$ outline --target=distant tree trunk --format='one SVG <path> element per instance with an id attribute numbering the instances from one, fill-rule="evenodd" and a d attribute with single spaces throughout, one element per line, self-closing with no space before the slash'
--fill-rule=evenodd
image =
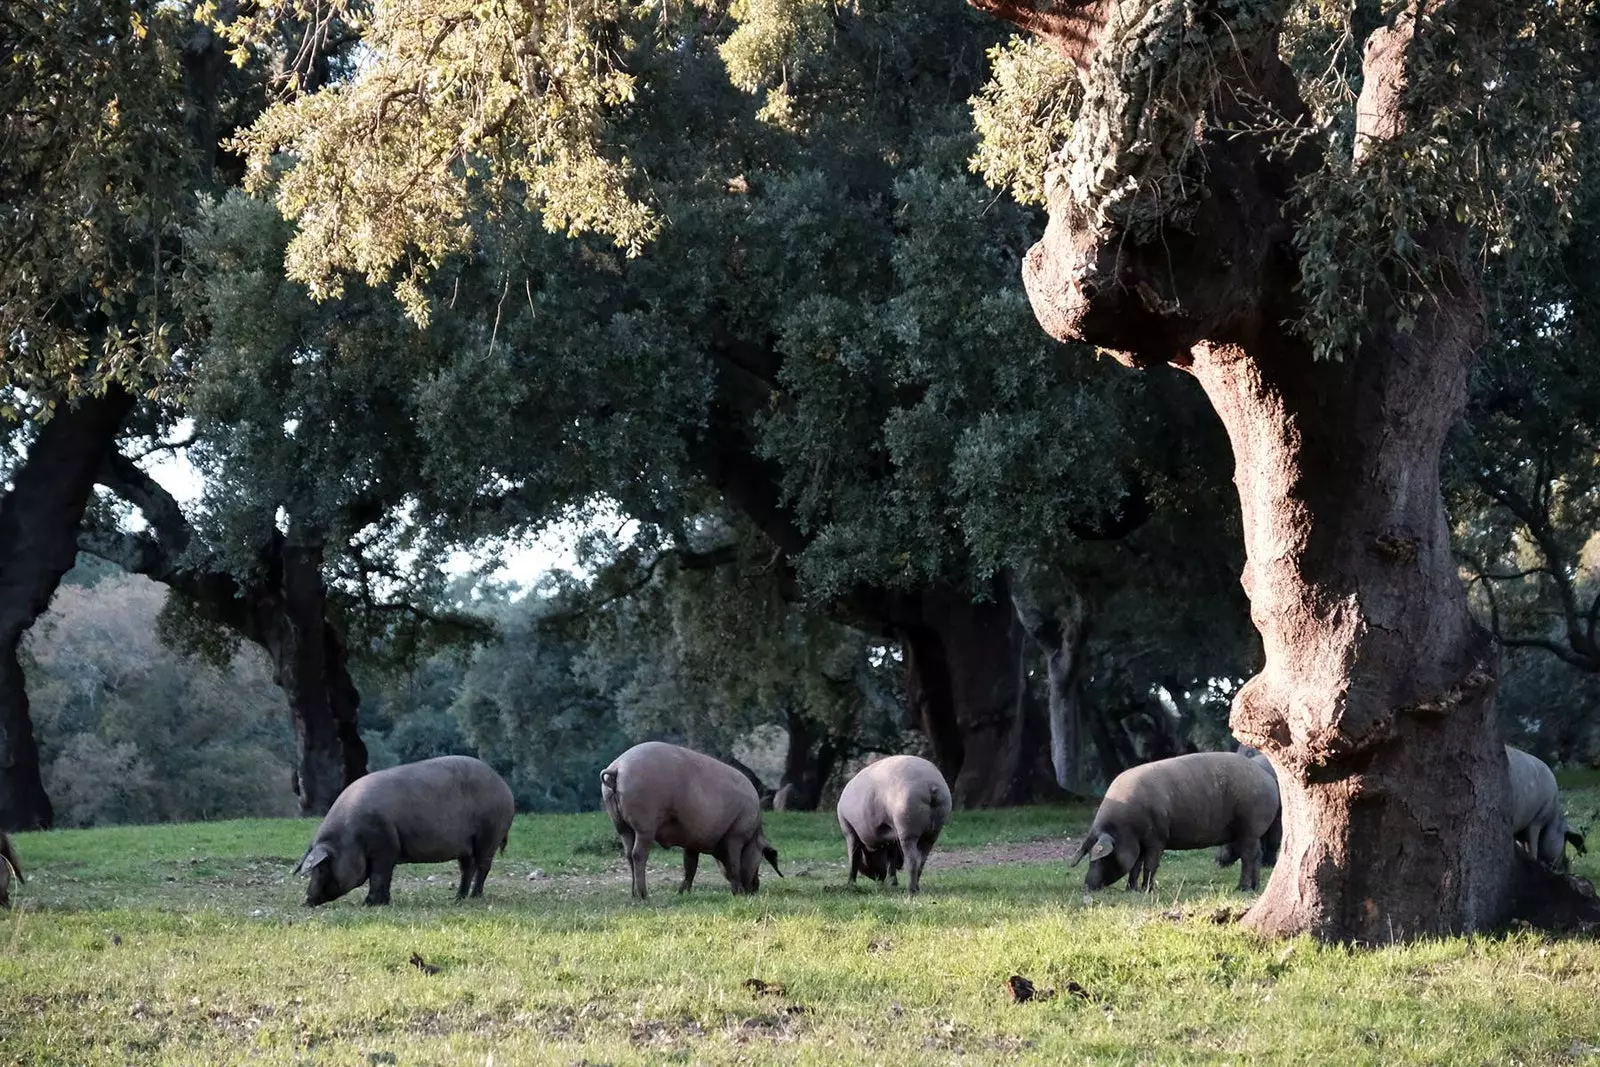
<path id="1" fill-rule="evenodd" d="M 934 750 L 934 759 L 949 781 L 957 806 L 982 807 L 1026 803 L 1051 790 L 1053 780 L 1048 757 L 1048 724 L 1025 684 L 1026 637 L 1001 589 L 991 601 L 979 603 L 964 594 L 939 587 L 901 598 L 893 629 L 901 643 L 906 670 L 908 703 Z"/>
<path id="2" fill-rule="evenodd" d="M 773 793 L 753 770 L 737 758 L 731 755 L 721 757 L 724 762 L 738 770 L 751 784 L 756 791 L 758 796 L 762 798 L 764 804 L 769 804 Z"/>
<path id="3" fill-rule="evenodd" d="M 367 751 L 357 728 L 359 693 L 350 676 L 343 640 L 328 618 L 327 592 L 322 573 L 323 546 L 315 544 L 286 544 L 282 549 L 281 586 L 257 606 L 263 642 L 274 663 L 276 680 L 288 699 L 297 736 L 301 809 L 306 814 L 324 814 L 345 786 L 366 773 Z"/>
<path id="4" fill-rule="evenodd" d="M 788 787 L 786 806 L 788 810 L 814 810 L 819 807 L 823 791 L 838 765 L 840 752 L 836 739 L 824 729 L 791 709 L 786 712 L 787 743 L 784 768 L 780 788 Z"/>
<path id="5" fill-rule="evenodd" d="M 1072 793 L 1082 795 L 1081 774 L 1083 722 L 1082 709 L 1082 683 L 1089 630 L 1089 610 L 1084 598 L 1056 572 L 1036 568 L 1020 568 L 1009 583 L 1014 609 L 1023 628 L 1045 654 L 1048 683 L 1050 757 L 1057 785 Z"/>
<path id="6" fill-rule="evenodd" d="M 367 751 L 358 730 L 359 692 L 349 672 L 348 653 L 340 633 L 330 617 L 326 585 L 322 575 L 323 545 L 314 531 L 295 531 L 291 538 L 275 531 L 258 552 L 256 566 L 247 581 L 188 555 L 195 534 L 175 499 L 133 462 L 113 451 L 99 478 L 141 511 L 153 532 L 131 534 L 117 530 L 86 530 L 79 539 L 81 549 L 167 585 L 203 617 L 225 626 L 263 649 L 273 663 L 275 680 L 286 696 L 297 737 L 296 791 L 304 814 L 324 814 L 343 788 L 366 773 Z"/>
<path id="7" fill-rule="evenodd" d="M 264 650 L 274 666 L 274 680 L 285 695 L 297 741 L 295 784 L 303 815 L 323 815 L 346 786 L 367 773 L 367 750 L 358 730 L 360 694 L 349 672 L 348 653 L 341 634 L 330 617 L 322 570 L 322 544 L 291 544 L 278 534 L 262 552 L 260 574 L 242 587 L 232 575 L 210 572 L 173 574 L 167 583 L 202 615 L 228 627 Z"/>
<path id="8" fill-rule="evenodd" d="M 1305 114 L 1291 74 L 1277 56 L 1277 31 L 1288 2 L 1248 5 L 1069 2 L 1044 11 L 1025 0 L 975 0 L 1047 39 L 1079 64 L 1086 98 L 1051 189 L 1047 233 L 1026 257 L 1025 281 L 1038 318 L 1055 337 L 1097 343 L 1133 367 L 1169 362 L 1193 373 L 1225 425 L 1234 452 L 1247 552 L 1243 581 L 1265 649 L 1265 667 L 1236 697 L 1231 722 L 1237 736 L 1272 756 L 1283 797 L 1284 842 L 1272 879 L 1246 921 L 1263 932 L 1372 943 L 1494 927 L 1512 912 L 1518 875 L 1507 825 L 1507 772 L 1494 721 L 1495 664 L 1487 638 L 1472 622 L 1452 555 L 1439 484 L 1439 459 L 1446 432 L 1463 409 L 1468 368 L 1483 332 L 1484 303 L 1477 267 L 1452 221 L 1414 219 L 1409 231 L 1435 256 L 1440 275 L 1402 332 L 1389 308 L 1369 308 L 1367 331 L 1343 361 L 1319 361 L 1288 325 L 1300 316 L 1294 189 L 1317 155 L 1275 151 L 1264 133 L 1210 134 Z M 1428 49 L 1485 47 L 1495 4 L 1455 4 L 1425 23 L 1411 4 L 1366 42 L 1362 95 L 1357 107 L 1356 166 L 1405 127 L 1407 71 L 1425 34 Z M 1464 63 L 1463 99 L 1482 89 Z M 1536 890 L 1562 892 L 1547 879 Z"/>
<path id="9" fill-rule="evenodd" d="M 1088 732 L 1093 742 L 1102 776 L 1108 785 L 1119 773 L 1139 763 L 1138 754 L 1134 751 L 1121 724 L 1120 717 L 1114 715 L 1102 704 L 1087 701 L 1085 718 L 1088 726 Z"/>
<path id="10" fill-rule="evenodd" d="M 84 397 L 43 424 L 25 460 L 13 475 L 11 488 L 0 502 L 0 829 L 17 830 L 47 828 L 53 824 L 53 809 L 43 787 L 22 667 L 18 655 L 23 636 L 48 605 L 64 573 L 72 567 L 77 553 L 77 532 L 104 456 L 112 449 L 118 429 L 134 404 L 132 395 L 114 385 L 100 396 Z"/>

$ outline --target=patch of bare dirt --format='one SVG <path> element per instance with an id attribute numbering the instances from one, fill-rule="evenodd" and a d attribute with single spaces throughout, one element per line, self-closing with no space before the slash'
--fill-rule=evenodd
<path id="1" fill-rule="evenodd" d="M 969 849 L 946 849 L 936 846 L 928 860 L 928 868 L 949 868 L 981 865 L 985 866 L 997 864 L 1067 862 L 1071 857 L 1071 848 L 1077 844 L 1076 838 L 1058 838 L 990 845 Z"/>

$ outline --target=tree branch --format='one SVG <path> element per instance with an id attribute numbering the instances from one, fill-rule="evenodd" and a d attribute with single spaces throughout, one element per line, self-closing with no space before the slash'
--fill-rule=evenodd
<path id="1" fill-rule="evenodd" d="M 1546 567 L 1536 567 L 1515 575 L 1497 576 L 1487 574 L 1478 560 L 1466 557 L 1477 573 L 1466 585 L 1482 584 L 1489 605 L 1490 613 L 1489 628 L 1491 634 L 1500 645 L 1509 648 L 1533 648 L 1548 652 L 1572 666 L 1591 672 L 1600 672 L 1600 656 L 1587 655 L 1581 648 L 1565 646 L 1548 638 L 1528 636 L 1509 636 L 1502 629 L 1499 606 L 1493 583 L 1495 579 L 1502 577 L 1507 579 L 1541 573 L 1549 573 Z M 1591 624 L 1600 608 L 1600 597 L 1597 597 L 1589 612 Z"/>
<path id="2" fill-rule="evenodd" d="M 80 551 L 109 562 L 132 574 L 144 575 L 159 581 L 172 571 L 171 562 L 157 540 L 146 536 L 94 526 L 84 525 L 78 533 L 77 546 Z"/>
<path id="3" fill-rule="evenodd" d="M 1534 648 L 1546 651 L 1572 666 L 1591 672 L 1600 671 L 1600 662 L 1586 657 L 1568 647 L 1549 639 L 1528 637 L 1516 638 L 1496 634 L 1496 638 L 1502 646 L 1510 648 Z"/>
<path id="4" fill-rule="evenodd" d="M 163 452 L 173 452 L 190 447 L 198 440 L 198 432 L 191 432 L 188 436 L 174 441 L 158 441 L 149 448 L 139 452 L 130 458 L 138 461 Z"/>
<path id="5" fill-rule="evenodd" d="M 170 559 L 175 560 L 182 556 L 194 539 L 194 530 L 176 499 L 134 461 L 114 450 L 106 459 L 97 473 L 97 480 L 138 509 L 156 533 Z"/>
<path id="6" fill-rule="evenodd" d="M 450 611 L 437 612 L 408 601 L 393 602 L 377 601 L 364 597 L 358 597 L 358 602 L 363 610 L 381 614 L 405 614 L 417 621 L 444 629 L 452 629 L 471 634 L 487 636 L 493 632 L 493 626 L 481 618 L 467 613 Z"/>
<path id="7" fill-rule="evenodd" d="M 630 598 L 646 587 L 652 580 L 659 566 L 669 558 L 675 558 L 682 570 L 711 570 L 736 561 L 738 557 L 737 545 L 728 544 L 705 551 L 698 551 L 680 547 L 667 548 L 660 552 L 645 565 L 644 569 L 619 590 L 609 593 L 597 600 L 586 600 L 569 608 L 548 613 L 540 618 L 541 623 L 569 621 L 604 609 L 614 603 Z M 612 572 L 609 568 L 603 577 L 610 577 Z"/>
<path id="8" fill-rule="evenodd" d="M 1544 565 L 1535 569 L 1548 575 L 1555 584 L 1570 650 L 1584 662 L 1595 664 L 1591 669 L 1600 669 L 1600 647 L 1596 646 L 1593 637 L 1597 607 L 1593 603 L 1587 613 L 1580 606 L 1575 585 L 1569 572 L 1570 561 L 1561 546 L 1549 518 L 1548 507 L 1538 507 L 1511 486 L 1487 476 L 1479 476 L 1480 487 L 1522 524 L 1544 561 Z M 1538 491 L 1541 499 L 1546 499 L 1542 486 Z M 1528 647 L 1546 647 L 1536 644 Z"/>
<path id="9" fill-rule="evenodd" d="M 1073 0 L 1069 2 L 1053 3 L 1047 0 L 1037 4 L 1024 0 L 968 0 L 972 7 L 1008 22 L 1043 39 L 1082 70 L 1088 69 L 1089 60 L 1098 44 L 1108 18 L 1111 5 L 1107 0 Z"/>

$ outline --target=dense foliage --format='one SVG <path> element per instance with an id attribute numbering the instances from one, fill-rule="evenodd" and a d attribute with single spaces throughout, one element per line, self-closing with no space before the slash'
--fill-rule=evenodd
<path id="1" fill-rule="evenodd" d="M 242 649 L 217 665 L 172 650 L 159 640 L 156 623 L 166 592 L 142 578 L 109 574 L 90 584 L 67 583 L 58 593 L 49 613 L 28 642 L 34 705 L 48 787 L 62 824 L 76 826 L 290 814 L 293 810 L 291 740 L 288 719 L 265 662 L 255 649 Z"/>
<path id="2" fill-rule="evenodd" d="M 1076 132 L 1076 77 L 1063 57 L 947 0 L 880 0 L 847 8 L 804 0 L 695 5 L 276 2 L 199 10 L 228 40 L 236 70 L 215 67 L 215 38 L 183 5 L 107 2 L 10 8 L 0 18 L 0 54 L 29 69 L 0 88 L 9 157 L 0 177 L 0 289 L 10 386 L 10 424 L 60 395 L 115 379 L 164 383 L 123 435 L 126 456 L 177 438 L 205 481 L 173 525 L 131 519 L 150 500 L 104 498 L 88 524 L 124 550 L 158 543 L 172 567 L 259 583 L 279 542 L 315 549 L 331 624 L 349 644 L 374 765 L 464 750 L 492 760 L 530 811 L 591 808 L 596 771 L 629 740 L 668 735 L 732 757 L 780 727 L 810 771 L 832 778 L 866 750 L 919 748 L 893 600 L 936 589 L 991 605 L 1018 573 L 1049 572 L 1087 606 L 1083 713 L 1102 757 L 1086 778 L 1191 744 L 1224 745 L 1228 698 L 1259 657 L 1243 601 L 1227 445 L 1192 383 L 1173 373 L 1136 377 L 1040 334 L 1016 275 L 1042 219 L 1045 165 Z M 1281 116 L 1285 152 L 1317 129 L 1328 154 L 1304 191 L 1305 329 L 1335 356 L 1372 306 L 1406 315 L 1405 276 L 1433 270 L 1409 222 L 1448 203 L 1489 263 L 1493 334 L 1452 459 L 1454 533 L 1486 619 L 1508 643 L 1600 671 L 1600 601 L 1589 555 L 1597 511 L 1592 254 L 1587 142 L 1572 125 L 1593 103 L 1577 8 L 1557 3 L 1481 76 L 1494 90 L 1352 169 L 1355 53 L 1367 9 L 1300 3 L 1285 32 L 1286 54 L 1306 78 L 1311 114 Z M 69 618 L 153 616 L 149 589 L 108 582 L 63 594 L 30 664 L 49 780 L 71 822 L 278 811 L 292 758 L 266 673 L 210 620 L 168 608 L 165 633 L 214 651 L 214 669 L 128 634 L 148 668 L 115 693 L 72 668 L 67 652 L 108 671 L 119 641 L 71 645 Z M 509 604 L 449 586 L 450 554 L 603 514 L 622 528 L 593 530 L 585 586 Z M 1502 682 L 1502 715 L 1516 736 L 1561 759 L 1595 759 L 1588 681 L 1519 654 Z M 1482 182 L 1458 153 L 1467 142 L 1509 165 Z M 223 117 L 197 138 L 196 70 Z M 220 677 L 252 695 L 226 716 L 210 711 Z M 1043 649 L 1029 647 L 1026 696 L 1044 703 Z M 224 191 L 208 168 L 219 160 L 259 196 Z M 239 158 L 206 156 L 237 122 Z M 193 747 L 214 754 L 187 770 L 162 763 Z M 236 790 L 204 785 L 243 758 Z M 44 36 L 66 43 L 49 54 L 15 44 Z M 251 126 L 270 81 L 276 102 Z"/>

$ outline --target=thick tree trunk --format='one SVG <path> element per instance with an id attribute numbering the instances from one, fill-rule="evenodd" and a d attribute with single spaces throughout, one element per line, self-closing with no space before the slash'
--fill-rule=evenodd
<path id="1" fill-rule="evenodd" d="M 1026 803 L 1049 791 L 1053 777 L 1048 764 L 1048 725 L 1029 692 L 1023 671 L 1028 653 L 1024 634 L 1001 590 L 995 599 L 980 603 L 952 590 L 934 589 L 907 599 L 894 628 L 902 647 L 906 669 L 908 702 L 934 750 L 934 759 L 950 783 L 957 806 L 980 807 Z"/>
<path id="2" fill-rule="evenodd" d="M 0 650 L 0 831 L 20 831 L 50 828 L 53 824 L 53 807 L 43 787 L 38 747 L 33 732 L 24 674 L 17 652 L 17 641 Z"/>
<path id="3" fill-rule="evenodd" d="M 1247 921 L 1265 932 L 1369 943 L 1488 928 L 1507 919 L 1519 894 L 1506 810 L 1508 779 L 1493 716 L 1495 666 L 1487 640 L 1472 622 L 1450 550 L 1437 472 L 1445 433 L 1464 407 L 1467 372 L 1483 328 L 1478 271 L 1451 221 L 1414 219 L 1412 228 L 1437 270 L 1407 332 L 1393 327 L 1395 308 L 1370 306 L 1368 330 L 1342 362 L 1315 361 L 1307 344 L 1284 327 L 1301 316 L 1294 191 L 1317 162 L 1316 146 L 1274 153 L 1261 135 L 1210 130 L 1259 129 L 1305 114 L 1292 77 L 1277 55 L 1277 30 L 1288 2 L 1166 5 L 1156 0 L 1072 0 L 1036 8 L 1029 0 L 973 0 L 1042 36 L 1079 64 L 1085 96 L 1068 148 L 1048 183 L 1050 226 L 1026 259 L 1024 276 L 1037 316 L 1053 336 L 1099 344 L 1133 367 L 1168 361 L 1193 373 L 1224 422 L 1235 456 L 1247 551 L 1243 581 L 1265 649 L 1265 667 L 1236 697 L 1231 724 L 1239 738 L 1268 752 L 1278 767 L 1284 808 L 1284 844 L 1270 883 Z M 1408 67 L 1453 46 L 1476 47 L 1492 4 L 1457 4 L 1422 24 L 1410 6 L 1366 41 L 1362 94 L 1356 108 L 1355 165 L 1368 166 L 1406 126 Z M 1481 89 L 1468 72 L 1458 79 L 1464 101 Z M 1421 33 L 1437 36 L 1425 49 L 1412 48 Z"/>
<path id="4" fill-rule="evenodd" d="M 786 715 L 787 742 L 784 769 L 779 789 L 788 788 L 785 809 L 811 811 L 819 808 L 823 791 L 838 765 L 840 753 L 836 739 L 820 726 L 789 709 Z"/>
<path id="5" fill-rule="evenodd" d="M 274 680 L 285 696 L 298 743 L 294 781 L 303 814 L 323 815 L 344 788 L 367 772 L 367 750 L 358 732 L 360 695 L 349 670 L 348 652 L 338 629 L 330 617 L 321 566 L 323 550 L 320 544 L 292 545 L 279 535 L 263 551 L 259 575 L 242 587 L 232 575 L 218 572 L 140 571 L 166 583 L 198 611 L 265 650 L 274 667 Z"/>
<path id="6" fill-rule="evenodd" d="M 100 396 L 83 398 L 74 406 L 62 409 L 42 427 L 0 505 L 0 830 L 48 828 L 53 822 L 53 810 L 43 788 L 22 668 L 17 656 L 23 636 L 48 605 L 61 578 L 72 566 L 77 554 L 77 533 L 101 463 L 113 446 L 118 429 L 134 404 L 132 395 L 113 386 Z"/>
<path id="7" fill-rule="evenodd" d="M 1450 547 L 1438 475 L 1444 436 L 1464 406 L 1467 370 L 1481 328 L 1475 289 L 1461 278 L 1454 288 L 1460 302 L 1445 302 L 1412 336 L 1371 342 L 1345 364 L 1312 364 L 1307 353 L 1282 346 L 1252 354 L 1239 347 L 1201 345 L 1191 366 L 1229 430 L 1236 457 L 1248 558 L 1244 582 L 1266 650 L 1266 668 L 1237 695 L 1231 722 L 1237 737 L 1268 752 L 1282 769 L 1285 842 L 1275 874 L 1249 921 L 1264 931 L 1374 941 L 1483 928 L 1500 920 L 1508 908 L 1512 858 L 1505 813 L 1508 785 L 1493 715 L 1495 665 L 1489 640 L 1472 622 Z"/>
<path id="8" fill-rule="evenodd" d="M 322 548 L 320 544 L 285 544 L 282 550 L 282 580 L 263 621 L 264 643 L 274 663 L 276 680 L 288 699 L 298 740 L 300 800 L 304 814 L 324 814 L 346 785 L 365 774 L 367 753 L 357 728 L 359 694 L 349 674 L 343 639 L 328 619 L 326 587 L 322 575 Z"/>

